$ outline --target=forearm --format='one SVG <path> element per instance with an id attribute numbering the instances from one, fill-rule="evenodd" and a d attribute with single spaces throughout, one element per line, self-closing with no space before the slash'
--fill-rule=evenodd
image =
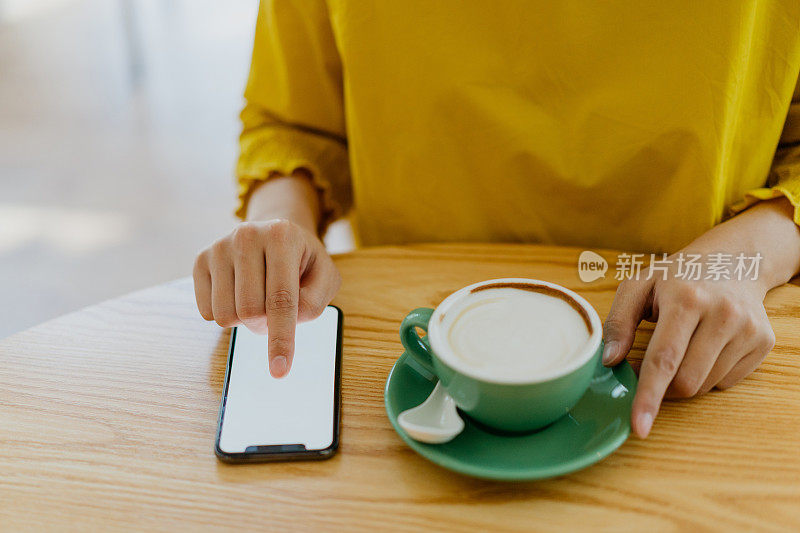
<path id="1" fill-rule="evenodd" d="M 781 198 L 760 203 L 710 230 L 687 246 L 683 251 L 707 254 L 720 252 L 753 254 L 758 253 L 762 255 L 758 281 L 765 292 L 788 281 L 800 271 L 800 231 L 793 221 L 793 207 L 787 199 Z"/>
<path id="2" fill-rule="evenodd" d="M 310 177 L 304 171 L 296 171 L 293 175 L 274 178 L 266 181 L 255 187 L 249 199 L 247 211 L 247 221 L 263 221 L 278 218 L 288 219 L 316 235 L 320 217 L 320 203 L 318 194 L 311 181 Z"/>

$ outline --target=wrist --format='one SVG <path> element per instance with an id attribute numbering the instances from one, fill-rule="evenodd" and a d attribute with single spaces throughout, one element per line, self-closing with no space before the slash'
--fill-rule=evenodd
<path id="1" fill-rule="evenodd" d="M 785 197 L 758 203 L 749 209 L 706 232 L 681 251 L 700 254 L 707 258 L 710 254 L 726 253 L 735 256 L 742 254 L 750 258 L 760 257 L 757 278 L 747 281 L 765 293 L 771 289 L 788 281 L 800 270 L 800 231 L 793 220 L 793 207 Z"/>
<path id="2" fill-rule="evenodd" d="M 302 170 L 298 170 L 287 176 L 274 176 L 255 186 L 249 198 L 246 220 L 251 221 L 264 221 L 279 218 L 288 220 L 302 227 L 317 236 L 320 216 L 319 196 L 307 172 Z"/>
<path id="3" fill-rule="evenodd" d="M 749 251 L 753 254 L 760 253 L 763 257 L 758 280 L 765 293 L 773 288 L 785 284 L 800 271 L 800 230 L 794 222 L 794 208 L 787 198 L 781 197 L 771 200 L 760 202 L 738 216 L 729 221 L 731 231 L 740 234 Z M 733 224 L 740 221 L 738 226 Z"/>

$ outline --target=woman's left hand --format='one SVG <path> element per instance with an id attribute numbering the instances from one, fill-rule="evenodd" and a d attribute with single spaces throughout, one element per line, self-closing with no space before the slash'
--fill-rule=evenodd
<path id="1" fill-rule="evenodd" d="M 643 319 L 657 323 L 643 359 L 631 416 L 633 430 L 642 438 L 647 436 L 664 397 L 686 398 L 705 393 L 714 387 L 722 389 L 730 387 L 754 371 L 774 346 L 775 337 L 764 308 L 763 301 L 767 288 L 755 280 L 685 280 L 677 276 L 671 267 L 665 277 L 661 272 L 650 279 L 626 280 L 619 287 L 604 326 L 605 349 L 602 360 L 607 367 L 618 364 L 630 350 L 638 323 Z"/>

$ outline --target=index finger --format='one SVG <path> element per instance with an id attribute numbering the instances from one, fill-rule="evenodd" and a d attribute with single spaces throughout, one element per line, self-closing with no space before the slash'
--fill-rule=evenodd
<path id="1" fill-rule="evenodd" d="M 649 433 L 668 386 L 676 374 L 698 322 L 698 315 L 675 308 L 661 313 L 643 359 L 636 393 L 633 403 L 631 416 L 634 430 L 640 438 L 645 438 Z"/>
<path id="2" fill-rule="evenodd" d="M 268 335 L 268 349 L 269 369 L 272 377 L 282 377 L 286 375 L 291 367 L 294 352 L 295 334 L 298 312 L 300 265 L 300 258 L 289 246 L 267 248 L 266 275 L 266 311 Z"/>

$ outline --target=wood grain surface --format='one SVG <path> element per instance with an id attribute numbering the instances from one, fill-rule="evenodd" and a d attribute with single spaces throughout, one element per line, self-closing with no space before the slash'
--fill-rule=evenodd
<path id="1" fill-rule="evenodd" d="M 577 279 L 577 249 L 520 245 L 427 245 L 366 249 L 335 258 L 345 280 L 334 302 L 344 310 L 343 422 L 340 452 L 330 461 L 231 466 L 217 461 L 212 450 L 230 333 L 198 317 L 190 281 L 182 280 L 96 305 L 0 341 L 0 530 L 192 530 L 213 529 L 334 531 L 439 530 L 477 531 L 598 529 L 619 531 L 786 530 L 800 528 L 800 288 L 790 284 L 769 293 L 766 304 L 778 342 L 759 370 L 733 389 L 686 401 L 667 401 L 647 441 L 631 437 L 616 453 L 586 470 L 540 482 L 508 483 L 477 480 L 447 471 L 414 454 L 393 431 L 383 409 L 383 388 L 390 367 L 402 351 L 397 332 L 403 316 L 416 306 L 434 306 L 454 290 L 476 281 L 498 277 L 530 277 L 557 282 L 581 293 L 606 317 L 617 283 L 610 277 L 586 285 Z M 653 326 L 643 325 L 630 358 L 639 360 Z"/>

